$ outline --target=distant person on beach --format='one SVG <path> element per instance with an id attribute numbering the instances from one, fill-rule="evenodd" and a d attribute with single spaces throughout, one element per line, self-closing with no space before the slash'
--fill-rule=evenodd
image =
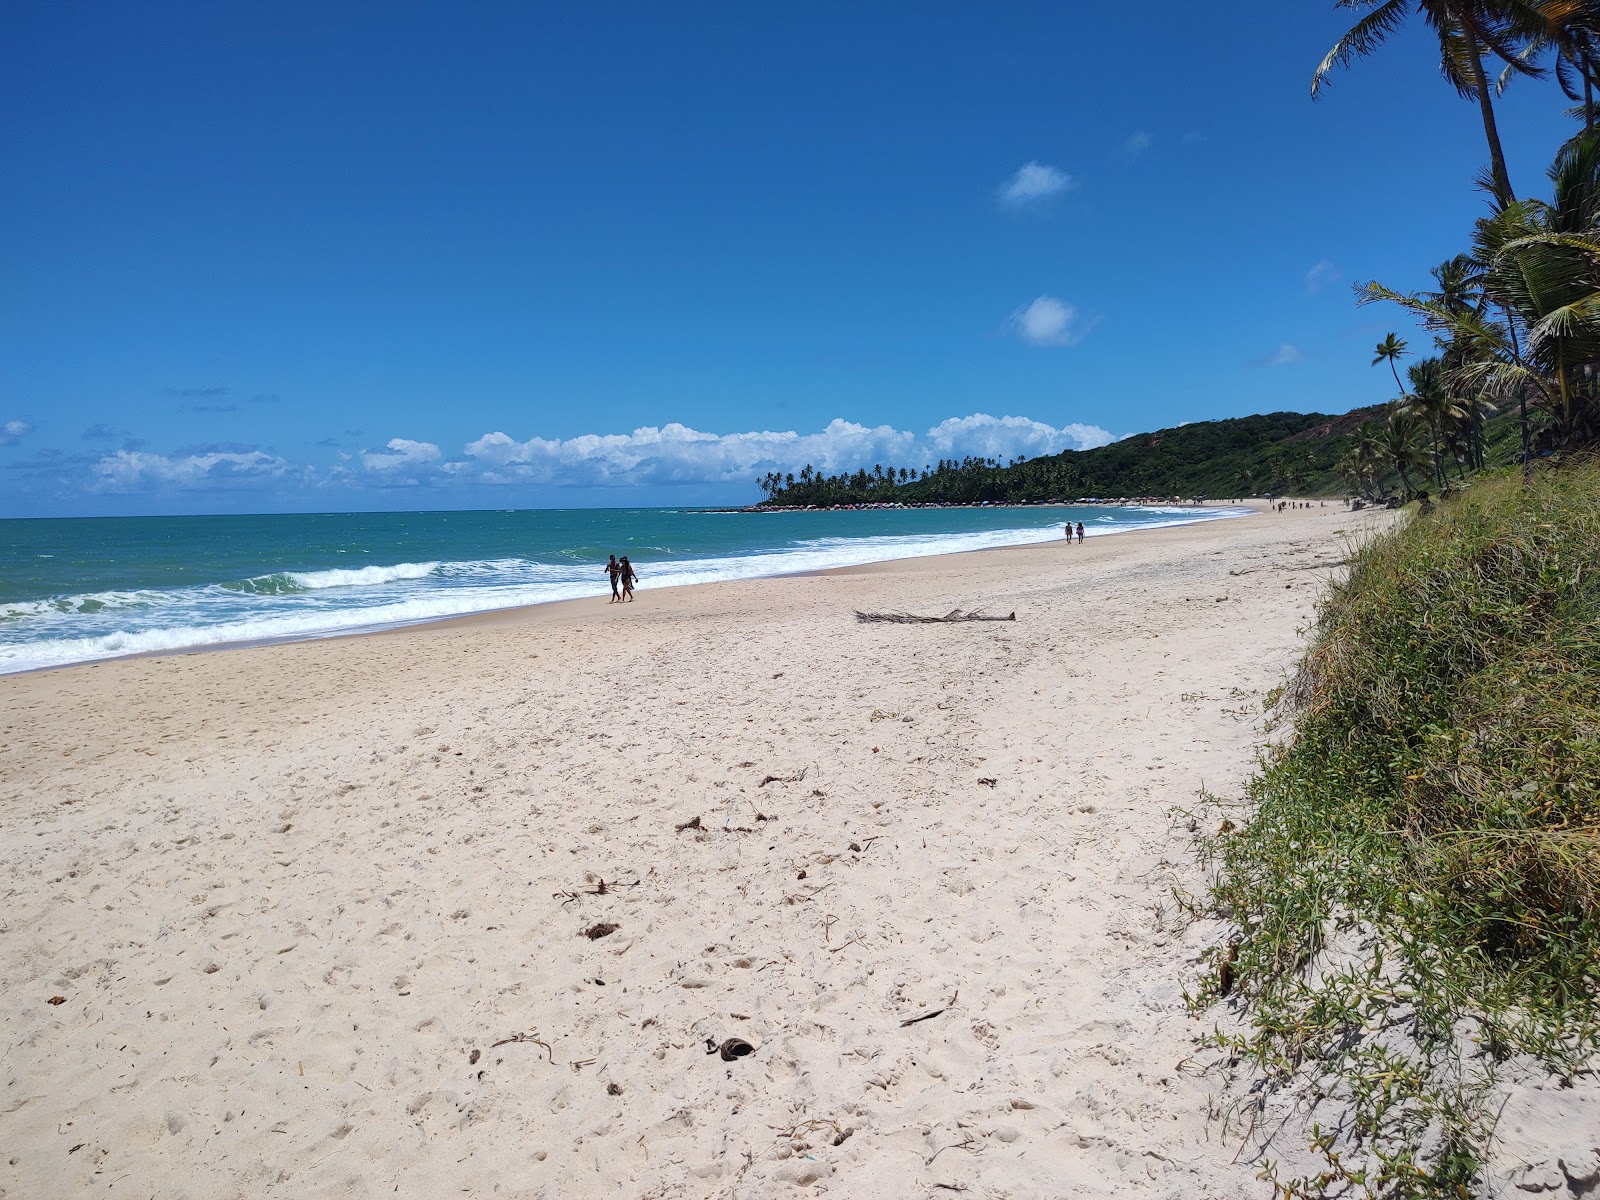
<path id="1" fill-rule="evenodd" d="M 619 577 L 623 593 L 622 600 L 630 603 L 633 599 L 633 583 L 638 578 L 627 556 L 625 555 L 620 559 L 619 568 Z"/>
<path id="2" fill-rule="evenodd" d="M 1071 522 L 1068 522 L 1065 527 L 1065 535 L 1069 544 L 1072 544 L 1073 534 L 1073 526 Z"/>
<path id="3" fill-rule="evenodd" d="M 619 585 L 619 579 L 621 568 L 616 556 L 611 554 L 605 569 L 610 581 L 612 592 L 612 603 L 620 602 L 622 598 Z"/>
<path id="4" fill-rule="evenodd" d="M 1077 523 L 1076 530 L 1077 540 L 1080 545 L 1083 541 L 1085 536 L 1085 531 L 1083 523 L 1081 521 Z"/>

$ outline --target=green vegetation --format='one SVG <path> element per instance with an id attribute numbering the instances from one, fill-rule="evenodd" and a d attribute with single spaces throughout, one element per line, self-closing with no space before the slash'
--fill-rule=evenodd
<path id="1" fill-rule="evenodd" d="M 1358 290 L 1362 302 L 1396 302 L 1434 332 L 1439 356 L 1425 361 L 1429 394 L 1416 387 L 1399 404 L 1421 414 L 1435 431 L 1471 417 L 1470 410 L 1517 406 L 1527 451 L 1581 446 L 1600 436 L 1600 133 L 1581 133 L 1566 144 L 1550 169 L 1552 200 L 1494 201 L 1490 215 L 1476 222 L 1471 251 L 1433 268 L 1437 290 L 1403 293 L 1373 281 Z"/>
<path id="2" fill-rule="evenodd" d="M 1266 492 L 1317 495 L 1347 495 L 1336 466 L 1349 445 L 1362 414 L 1341 417 L 1285 412 L 1198 423 L 1131 437 L 1088 451 L 1069 451 L 1005 464 L 978 458 L 942 461 L 917 471 L 875 470 L 824 477 L 807 466 L 797 477 L 768 476 L 759 482 L 771 505 L 821 505 L 861 503 L 1035 503 L 1084 497 L 1185 496 L 1240 497 Z"/>
<path id="3" fill-rule="evenodd" d="M 768 505 L 829 505 L 875 503 L 1037 503 L 1086 497 L 1243 497 L 1266 493 L 1332 497 L 1358 493 L 1379 502 L 1404 484 L 1394 456 L 1381 440 L 1388 426 L 1382 407 L 1362 409 L 1340 416 L 1283 412 L 1192 424 L 1129 437 L 1104 447 L 1002 463 L 976 458 L 942 461 L 917 471 L 881 468 L 826 477 L 807 466 L 796 476 L 770 475 L 759 481 Z M 1484 420 L 1487 411 L 1480 407 L 1471 426 L 1450 426 L 1442 436 L 1444 463 L 1453 449 L 1458 476 L 1465 476 L 1460 465 L 1504 465 L 1514 461 L 1517 428 L 1506 418 Z M 1433 460 L 1423 459 L 1415 428 L 1399 461 L 1429 471 Z M 1359 470 L 1351 467 L 1353 456 L 1362 456 Z"/>
<path id="4" fill-rule="evenodd" d="M 1479 179 L 1490 213 L 1475 223 L 1468 250 L 1432 268 L 1433 289 L 1403 292 L 1373 281 L 1357 289 L 1360 302 L 1395 302 L 1433 335 L 1435 353 L 1398 370 L 1410 347 L 1394 333 L 1377 345 L 1372 363 L 1389 367 L 1400 396 L 1357 431 L 1339 466 L 1352 488 L 1378 499 L 1394 473 L 1407 496 L 1468 486 L 1438 507 L 1422 504 L 1406 525 L 1360 547 L 1320 609 L 1308 654 L 1277 702 L 1293 733 L 1265 754 L 1238 826 L 1229 818 L 1204 845 L 1216 870 L 1210 900 L 1234 933 L 1210 953 L 1208 973 L 1193 999 L 1197 1011 L 1229 996 L 1245 1023 L 1241 1032 L 1215 1031 L 1211 1042 L 1335 1116 L 1333 1128 L 1310 1128 L 1317 1169 L 1291 1179 L 1270 1159 L 1261 1171 L 1284 1196 L 1464 1197 L 1483 1184 L 1497 1063 L 1521 1053 L 1568 1077 L 1600 1051 L 1600 465 L 1586 453 L 1600 437 L 1600 140 L 1594 94 L 1600 79 L 1600 4 L 1579 0 L 1335 0 L 1364 14 L 1314 72 L 1313 96 L 1334 70 L 1374 51 L 1415 13 L 1438 39 L 1443 77 L 1479 108 L 1491 162 Z M 1546 57 L 1583 128 L 1560 149 L 1549 171 L 1550 200 L 1515 198 L 1496 126 L 1491 75 L 1542 77 Z M 1509 461 L 1522 464 L 1521 475 L 1468 475 Z"/>
<path id="5" fill-rule="evenodd" d="M 1344 1187 L 1371 1196 L 1459 1196 L 1476 1181 L 1492 1122 L 1485 1101 L 1495 1062 L 1511 1053 L 1529 1053 L 1567 1074 L 1600 1044 L 1600 565 L 1600 462 L 1542 469 L 1527 486 L 1514 476 L 1478 480 L 1467 493 L 1354 550 L 1347 579 L 1333 587 L 1317 618 L 1309 652 L 1278 704 L 1294 735 L 1269 755 L 1248 793 L 1248 820 L 1207 842 L 1217 870 L 1211 899 L 1237 932 L 1214 952 L 1197 1007 L 1228 993 L 1243 1000 L 1247 1030 L 1214 1038 L 1280 1083 L 1299 1077 L 1349 1109 L 1339 1134 L 1312 1130 L 1326 1168 L 1311 1178 L 1276 1180 L 1289 1194 L 1313 1196 Z M 1464 1029 L 1484 1052 L 1481 1070 L 1463 1071 Z"/>

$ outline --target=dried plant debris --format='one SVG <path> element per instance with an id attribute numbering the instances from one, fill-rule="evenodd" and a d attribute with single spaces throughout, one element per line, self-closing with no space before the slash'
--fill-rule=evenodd
<path id="1" fill-rule="evenodd" d="M 902 1027 L 908 1026 L 937 1017 L 947 1011 L 954 1006 L 959 995 L 959 988 L 944 1006 L 915 1017 L 905 1019 L 900 1022 Z"/>
<path id="2" fill-rule="evenodd" d="M 633 888 L 639 886 L 640 880 L 629 882 L 609 882 L 602 877 L 593 887 L 577 890 L 566 890 L 553 893 L 553 897 L 561 897 L 563 906 L 579 900 L 584 896 L 606 896 L 620 888 Z"/>
<path id="3" fill-rule="evenodd" d="M 864 623 L 883 622 L 913 624 L 956 623 L 960 622 L 987 621 L 1005 622 L 1015 621 L 1016 615 L 1014 611 L 1006 616 L 994 616 L 984 615 L 981 609 L 964 612 L 958 608 L 942 616 L 924 616 L 898 612 L 862 612 L 857 610 L 855 614 L 858 621 Z"/>
<path id="4" fill-rule="evenodd" d="M 550 1063 L 554 1066 L 553 1050 L 549 1043 L 540 1038 L 537 1033 L 517 1033 L 492 1043 L 491 1048 L 497 1048 L 503 1045 L 527 1043 L 538 1045 L 546 1051 Z"/>

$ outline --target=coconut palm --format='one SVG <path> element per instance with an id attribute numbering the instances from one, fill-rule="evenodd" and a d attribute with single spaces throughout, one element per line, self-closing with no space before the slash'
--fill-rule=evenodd
<path id="1" fill-rule="evenodd" d="M 1421 317 L 1425 326 L 1449 338 L 1457 358 L 1448 376 L 1453 394 L 1516 401 L 1523 408 L 1524 460 L 1530 455 L 1529 403 L 1545 412 L 1557 445 L 1573 445 L 1593 439 L 1600 430 L 1600 131 L 1575 137 L 1561 151 L 1549 173 L 1553 186 L 1551 202 L 1532 200 L 1495 204 L 1490 216 L 1476 222 L 1472 258 L 1483 266 L 1482 296 L 1504 317 L 1494 321 L 1487 312 L 1449 305 L 1430 293 L 1403 294 L 1373 283 L 1360 290 L 1363 300 L 1391 299 Z"/>
<path id="2" fill-rule="evenodd" d="M 1429 269 L 1439 290 L 1420 294 L 1453 313 L 1475 312 L 1481 315 L 1486 306 L 1483 290 L 1484 271 L 1482 265 L 1470 255 L 1462 253 Z"/>
<path id="3" fill-rule="evenodd" d="M 1390 332 L 1375 348 L 1375 354 L 1371 365 L 1375 366 L 1382 362 L 1388 361 L 1399 392 L 1402 397 L 1405 393 L 1405 388 L 1398 375 L 1396 364 L 1406 351 L 1408 346 L 1407 341 Z"/>
<path id="4" fill-rule="evenodd" d="M 1409 497 L 1418 493 L 1411 480 L 1411 472 L 1426 469 L 1429 457 L 1421 445 L 1425 427 L 1416 414 L 1404 408 L 1395 407 L 1380 427 L 1380 443 L 1383 455 L 1399 474 L 1405 493 Z"/>
<path id="5" fill-rule="evenodd" d="M 1595 0 L 1540 0 L 1538 7 L 1547 24 L 1546 30 L 1539 41 L 1555 50 L 1555 72 L 1558 83 L 1566 97 L 1577 106 L 1571 113 L 1583 120 L 1585 134 L 1595 130 L 1597 115 L 1595 89 L 1600 73 L 1600 3 Z"/>
<path id="6" fill-rule="evenodd" d="M 1441 449 L 1441 430 L 1454 406 L 1444 380 L 1441 361 L 1437 358 L 1429 358 L 1410 365 L 1407 373 L 1412 388 L 1399 402 L 1399 408 L 1414 413 L 1426 428 L 1431 444 L 1435 483 L 1442 491 L 1447 485 Z"/>
<path id="7" fill-rule="evenodd" d="M 1514 198 L 1499 137 L 1484 61 L 1486 54 L 1500 59 L 1511 73 L 1540 75 L 1528 52 L 1549 34 L 1549 23 L 1529 0 L 1335 0 L 1335 7 L 1356 10 L 1371 9 L 1332 48 L 1312 76 L 1311 95 L 1317 97 L 1333 71 L 1369 54 L 1400 29 L 1413 11 L 1420 15 L 1439 41 L 1441 72 L 1463 98 L 1477 100 L 1489 149 L 1494 195 L 1507 202 Z"/>
<path id="8" fill-rule="evenodd" d="M 1386 496 L 1383 478 L 1387 462 L 1381 434 L 1381 421 L 1367 421 L 1356 431 L 1355 440 L 1341 461 L 1339 469 L 1363 497 L 1373 502 L 1381 502 Z"/>

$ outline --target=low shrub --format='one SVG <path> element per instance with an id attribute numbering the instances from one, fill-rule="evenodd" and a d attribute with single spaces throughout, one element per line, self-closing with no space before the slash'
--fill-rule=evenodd
<path id="1" fill-rule="evenodd" d="M 1526 487 L 1518 475 L 1477 481 L 1470 491 L 1354 549 L 1346 577 L 1332 587 L 1319 611 L 1308 652 L 1277 704 L 1292 734 L 1267 754 L 1249 790 L 1246 822 L 1207 844 L 1217 867 L 1211 899 L 1236 932 L 1212 953 L 1210 972 L 1194 998 L 1200 1006 L 1232 992 L 1248 1016 L 1246 1032 L 1214 1038 L 1281 1080 L 1311 1074 L 1343 1102 L 1347 1127 L 1312 1139 L 1326 1166 L 1320 1175 L 1275 1181 L 1285 1193 L 1315 1195 L 1335 1184 L 1377 1196 L 1459 1196 L 1475 1185 L 1491 1126 L 1483 1107 L 1496 1059 L 1525 1052 L 1566 1073 L 1597 1049 L 1596 973 L 1600 958 L 1600 466 L 1591 461 L 1542 470 Z M 1368 930 L 1360 960 L 1338 971 L 1321 972 L 1317 959 L 1337 930 Z M 1483 1049 L 1467 1072 L 1465 1028 Z"/>

